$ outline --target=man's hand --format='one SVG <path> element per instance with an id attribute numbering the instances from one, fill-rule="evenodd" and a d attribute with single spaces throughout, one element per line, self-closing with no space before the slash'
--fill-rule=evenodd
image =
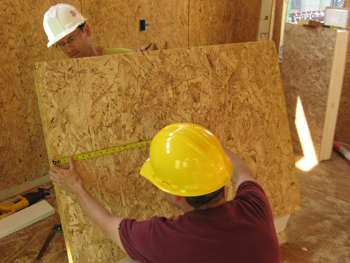
<path id="1" fill-rule="evenodd" d="M 76 197 L 81 207 L 86 215 L 90 220 L 98 229 L 102 234 L 109 238 L 113 241 L 124 251 L 125 251 L 120 239 L 119 233 L 118 226 L 121 222 L 123 218 L 115 217 L 100 203 L 95 199 L 91 195 L 86 189 L 83 185 L 82 179 L 80 177 L 78 173 L 75 169 L 73 157 L 70 157 L 69 162 L 70 167 L 68 170 L 60 168 L 51 163 L 49 173 L 54 185 L 66 191 L 72 192 Z"/>
<path id="2" fill-rule="evenodd" d="M 235 181 L 236 185 L 236 189 L 238 189 L 239 185 L 243 182 L 247 180 L 256 181 L 255 177 L 252 172 L 248 165 L 241 159 L 231 151 L 224 147 L 223 146 L 224 151 L 231 161 L 233 166 L 234 172 L 233 170 L 232 179 Z"/>
<path id="3" fill-rule="evenodd" d="M 55 166 L 51 161 L 49 175 L 50 173 L 50 178 L 53 182 L 53 186 L 54 185 L 66 191 L 70 192 L 75 193 L 80 190 L 83 186 L 82 180 L 81 179 L 77 171 L 75 170 L 73 157 L 70 157 L 69 162 L 70 167 L 68 170 L 60 168 L 56 166 Z"/>
<path id="4" fill-rule="evenodd" d="M 141 48 L 139 48 L 133 51 L 134 52 L 146 52 L 147 51 L 145 47 L 146 46 L 141 46 Z"/>

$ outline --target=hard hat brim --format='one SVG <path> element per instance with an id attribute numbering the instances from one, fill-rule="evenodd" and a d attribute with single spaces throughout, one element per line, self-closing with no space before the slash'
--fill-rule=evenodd
<path id="1" fill-rule="evenodd" d="M 68 29 L 62 32 L 58 35 L 56 36 L 54 40 L 47 43 L 47 46 L 48 48 L 53 45 L 59 41 L 63 38 L 75 31 L 80 25 L 84 24 L 87 19 L 86 19 L 80 23 L 77 24 L 71 28 Z"/>
<path id="2" fill-rule="evenodd" d="M 151 181 L 152 176 L 154 173 L 151 165 L 150 158 L 148 158 L 142 166 L 140 171 L 140 175 L 141 175 L 147 179 Z"/>

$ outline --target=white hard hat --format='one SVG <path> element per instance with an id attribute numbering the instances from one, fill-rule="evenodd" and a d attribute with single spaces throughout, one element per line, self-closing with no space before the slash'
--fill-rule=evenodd
<path id="1" fill-rule="evenodd" d="M 48 37 L 49 43 L 48 41 L 47 47 L 49 47 L 57 42 L 66 36 L 74 31 L 79 25 L 83 24 L 86 20 L 77 8 L 73 6 L 68 4 L 63 4 L 61 3 L 54 6 L 51 6 L 49 10 L 45 13 L 43 21 L 43 26 L 46 33 Z"/>

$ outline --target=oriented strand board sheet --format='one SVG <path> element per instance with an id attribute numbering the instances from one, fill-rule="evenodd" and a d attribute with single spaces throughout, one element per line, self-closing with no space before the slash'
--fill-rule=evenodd
<path id="1" fill-rule="evenodd" d="M 281 71 L 283 82 L 294 150 L 299 154 L 303 154 L 306 156 L 316 155 L 317 160 L 321 161 L 330 158 L 331 154 L 335 127 L 335 122 L 339 105 L 342 78 L 344 70 L 344 62 L 340 61 L 345 57 L 345 47 L 347 42 L 347 38 L 340 40 L 339 34 L 347 34 L 347 32 L 337 33 L 337 30 L 333 30 L 324 28 L 291 24 L 287 23 L 285 29 L 282 67 Z M 307 138 L 311 138 L 313 148 L 307 147 L 309 139 Z"/>
<path id="2" fill-rule="evenodd" d="M 341 97 L 338 115 L 336 128 L 335 135 L 335 140 L 346 143 L 350 143 L 350 38 L 349 38 L 347 47 L 346 64 L 344 77 Z M 350 1 L 345 1 L 344 6 L 347 7 L 344 9 L 350 10 Z M 348 25 L 350 25 L 350 15 L 348 18 L 349 20 Z"/>
<path id="3" fill-rule="evenodd" d="M 154 43 L 150 50 L 156 47 L 158 49 L 166 49 L 166 42 L 171 48 L 188 47 L 188 0 L 178 0 L 174 1 L 162 0 L 140 0 L 124 1 L 106 0 L 102 1 L 98 0 L 83 0 L 81 11 L 84 16 L 88 18 L 87 23 L 92 26 L 93 35 L 91 39 L 94 45 L 98 47 L 102 46 L 109 47 L 125 47 L 133 50 L 142 46 L 146 46 L 151 43 Z M 146 30 L 141 32 L 139 26 L 139 20 L 146 20 Z"/>
<path id="4" fill-rule="evenodd" d="M 165 50 L 38 63 L 37 68 L 39 82 L 40 100 L 50 159 L 111 147 L 153 138 L 159 130 L 169 124 L 179 122 L 190 122 L 202 125 L 211 130 L 223 144 L 244 159 L 252 169 L 269 198 L 275 219 L 300 209 L 300 197 L 281 77 L 273 42 L 247 43 Z M 145 179 L 139 175 L 139 169 L 148 156 L 148 147 L 136 149 L 77 162 L 77 169 L 81 172 L 89 192 L 116 216 L 134 218 L 142 220 L 157 216 L 175 217 L 181 213 L 166 201 L 162 192 Z M 77 262 L 113 262 L 125 256 L 118 248 L 100 235 L 83 214 L 75 198 L 70 194 L 57 190 L 57 196 L 69 254 Z M 227 189 L 228 199 L 235 195 L 234 183 L 229 183 Z"/>
<path id="5" fill-rule="evenodd" d="M 258 32 L 261 0 L 253 0 L 249 1 L 239 0 L 237 1 L 225 0 L 219 1 L 189 1 L 189 47 L 198 46 L 233 43 L 256 41 Z"/>
<path id="6" fill-rule="evenodd" d="M 234 29 L 234 38 L 232 43 L 236 43 L 253 41 L 257 41 L 258 37 L 259 23 L 260 18 L 261 0 L 253 0 L 249 1 L 242 0 L 238 1 L 230 1 L 234 3 L 235 7 Z"/>
<path id="7" fill-rule="evenodd" d="M 43 42 L 41 48 L 39 43 L 42 38 L 42 32 L 34 25 L 38 20 L 40 9 L 35 9 L 37 13 L 33 14 L 33 7 L 31 1 L 15 1 L 6 0 L 1 2 L 0 7 L 0 28 L 2 36 L 0 42 L 0 89 L 0 192 L 36 179 L 46 174 L 49 168 L 47 153 L 44 143 L 44 137 L 37 100 L 33 75 L 35 67 L 34 63 L 44 59 L 44 51 L 46 47 Z M 39 24 L 42 29 L 42 17 Z"/>

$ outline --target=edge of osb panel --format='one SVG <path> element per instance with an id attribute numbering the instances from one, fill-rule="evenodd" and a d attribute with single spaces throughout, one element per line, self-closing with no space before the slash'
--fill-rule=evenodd
<path id="1" fill-rule="evenodd" d="M 38 74 L 38 67 L 40 63 L 41 62 L 39 62 L 35 64 L 35 70 L 33 73 L 35 81 L 37 95 L 40 113 L 44 134 L 46 147 L 50 164 L 52 160 L 52 154 L 49 142 L 49 135 L 47 131 L 47 123 L 45 118 L 43 101 L 42 92 L 42 88 Z M 64 216 L 63 213 L 62 202 L 61 198 L 62 199 L 59 188 L 56 186 L 54 187 L 59 214 L 63 231 L 65 243 L 67 251 L 67 255 L 69 259 L 69 262 L 73 263 L 74 262 L 70 252 L 69 253 L 71 245 L 66 225 L 66 221 Z M 45 63 L 47 62 L 42 62 Z"/>
<path id="2" fill-rule="evenodd" d="M 37 95 L 38 99 L 38 103 L 40 112 L 40 115 L 43 127 L 45 142 L 48 156 L 50 163 L 52 160 L 52 154 L 51 154 L 49 142 L 47 129 L 46 122 L 44 114 L 44 106 L 42 102 L 42 91 L 41 84 L 39 79 L 37 70 L 38 66 L 38 63 L 36 63 L 36 68 L 34 72 L 33 70 L 33 73 L 35 81 Z"/>
<path id="3" fill-rule="evenodd" d="M 279 219 L 296 212 L 300 211 L 303 207 L 301 201 L 300 187 L 299 186 L 298 174 L 296 166 L 294 165 L 295 168 L 294 171 L 295 178 L 297 178 L 299 193 L 298 192 L 299 198 L 299 204 L 295 205 L 292 212 L 284 214 L 282 214 L 278 216 L 274 216 L 273 219 L 275 220 Z M 284 101 L 285 113 L 285 118 L 288 120 L 289 117 L 288 115 L 286 98 L 285 97 L 285 91 L 283 85 L 282 75 L 281 68 L 281 63 L 278 62 L 279 55 L 275 52 L 274 55 L 278 65 L 278 69 L 281 82 L 281 92 L 283 96 L 282 100 Z M 291 146 L 293 149 L 292 140 L 291 129 L 289 121 L 285 124 L 288 126 L 290 138 L 291 140 Z M 268 42 L 271 46 L 272 44 L 272 48 L 276 49 L 276 42 L 272 40 L 268 40 L 270 41 L 265 41 Z M 292 150 L 293 156 L 294 154 L 294 150 Z"/>

